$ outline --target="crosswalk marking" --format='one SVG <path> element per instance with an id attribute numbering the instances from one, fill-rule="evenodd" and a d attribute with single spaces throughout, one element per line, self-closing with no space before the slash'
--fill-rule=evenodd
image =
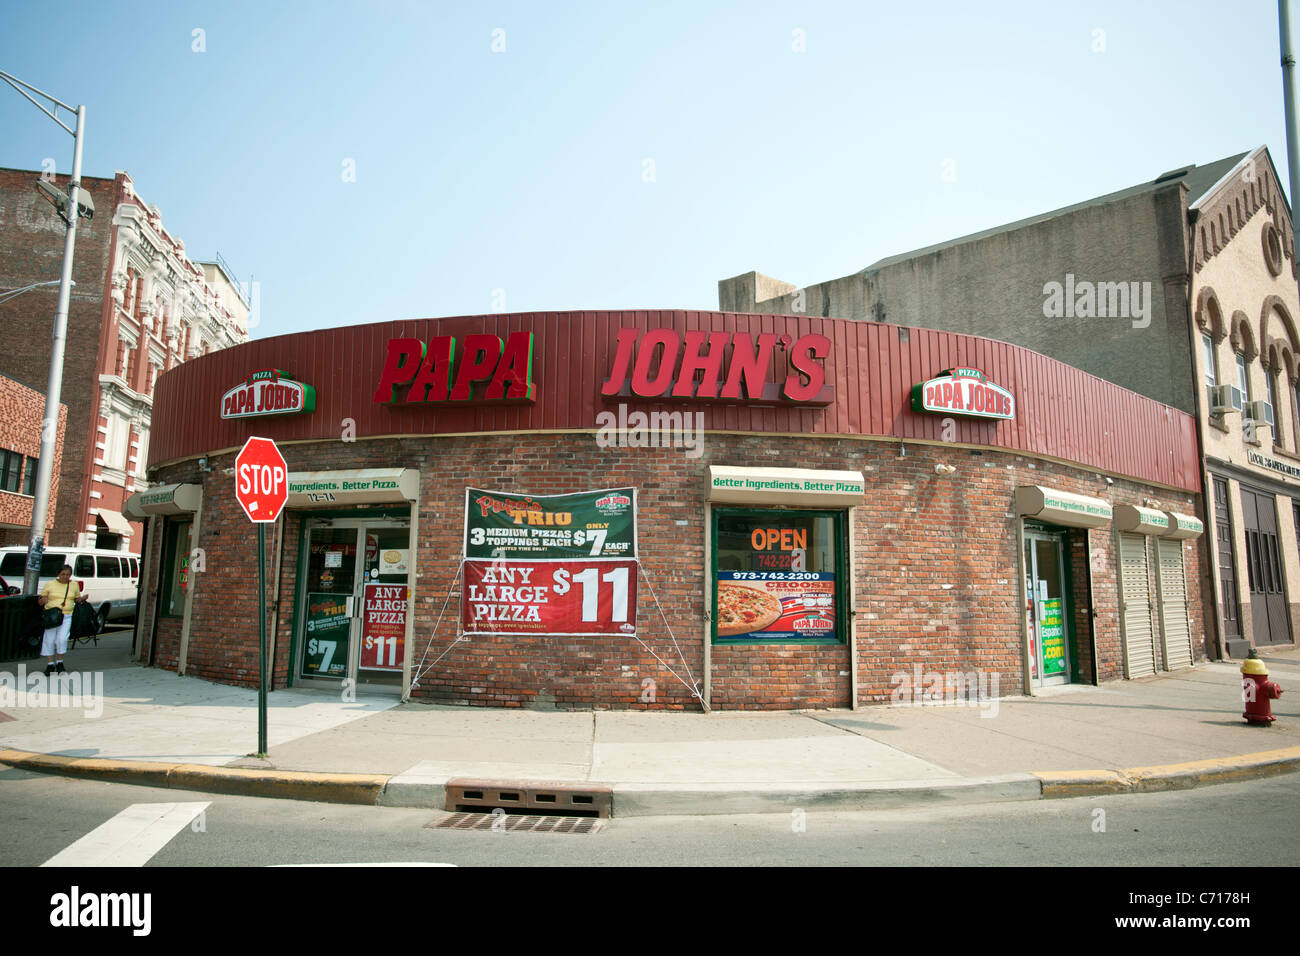
<path id="1" fill-rule="evenodd" d="M 93 867 L 102 866 L 135 867 L 143 866 L 175 836 L 211 805 L 209 801 L 190 803 L 134 804 L 128 807 L 42 864 L 46 867 Z"/>

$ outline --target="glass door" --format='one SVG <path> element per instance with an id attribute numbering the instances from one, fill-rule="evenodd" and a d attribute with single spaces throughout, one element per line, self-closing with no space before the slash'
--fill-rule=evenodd
<path id="1" fill-rule="evenodd" d="M 359 597 L 361 621 L 358 645 L 357 678 L 359 684 L 401 689 L 405 662 L 405 639 L 408 608 L 408 571 L 411 559 L 408 527 L 385 524 L 370 524 L 360 529 L 363 551 Z"/>
<path id="2" fill-rule="evenodd" d="M 401 692 L 405 673 L 405 640 L 409 597 L 410 539 L 408 522 L 390 519 L 322 519 L 308 526 L 306 574 L 300 588 L 302 599 L 298 676 L 308 681 L 348 681 L 371 690 Z"/>
<path id="3" fill-rule="evenodd" d="M 1069 612 L 1065 589 L 1063 536 L 1056 533 L 1025 531 L 1025 565 L 1028 600 L 1027 612 L 1031 645 L 1031 675 L 1035 686 L 1069 683 L 1071 673 L 1066 623 Z"/>
<path id="4" fill-rule="evenodd" d="M 305 606 L 302 621 L 300 676 L 305 678 L 343 680 L 349 676 L 352 639 L 352 620 L 357 558 L 357 532 L 355 528 L 313 527 L 308 530 L 306 579 L 301 586 L 305 593 Z"/>

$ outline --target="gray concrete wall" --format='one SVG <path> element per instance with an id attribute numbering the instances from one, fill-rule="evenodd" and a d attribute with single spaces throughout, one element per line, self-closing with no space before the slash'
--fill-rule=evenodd
<path id="1" fill-rule="evenodd" d="M 797 290 L 754 272 L 719 282 L 720 308 L 726 311 L 821 315 L 864 319 L 975 334 L 1023 345 L 1195 415 L 1186 302 L 1185 203 L 1183 185 L 1172 182 L 1168 187 L 1128 196 L 1103 205 L 1090 205 L 1008 231 L 953 244 L 896 261 L 887 260 L 859 273 Z M 1150 282 L 1150 326 L 1136 329 L 1131 318 L 1045 318 L 1045 283 L 1065 283 L 1068 272 L 1079 282 Z"/>

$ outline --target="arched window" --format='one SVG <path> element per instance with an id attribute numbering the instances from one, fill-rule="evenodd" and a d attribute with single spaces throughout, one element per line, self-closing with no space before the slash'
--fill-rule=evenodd
<path id="1" fill-rule="evenodd" d="M 1289 394 L 1291 409 L 1291 419 L 1295 445 L 1291 449 L 1300 453 L 1300 380 L 1292 384 Z M 1275 419 L 1277 414 L 1275 409 Z"/>
<path id="2" fill-rule="evenodd" d="M 1213 338 L 1210 333 L 1206 332 L 1201 335 L 1202 347 L 1202 357 L 1204 369 L 1204 379 L 1207 392 L 1207 408 L 1213 408 L 1212 392 L 1218 383 L 1217 363 Z"/>
<path id="3" fill-rule="evenodd" d="M 1278 393 L 1276 385 L 1276 380 L 1279 373 L 1276 367 L 1265 369 L 1266 390 L 1267 400 L 1271 408 L 1274 423 L 1272 440 L 1276 447 L 1285 447 L 1284 435 L 1278 419 L 1279 408 L 1277 398 Z"/>

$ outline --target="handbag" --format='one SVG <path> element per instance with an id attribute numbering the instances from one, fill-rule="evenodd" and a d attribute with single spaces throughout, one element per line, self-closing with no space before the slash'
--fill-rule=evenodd
<path id="1" fill-rule="evenodd" d="M 59 606 L 46 608 L 42 614 L 42 623 L 45 629 L 57 628 L 61 626 L 64 616 L 61 605 L 66 602 L 70 587 L 70 582 L 65 588 L 65 597 L 63 602 Z"/>

